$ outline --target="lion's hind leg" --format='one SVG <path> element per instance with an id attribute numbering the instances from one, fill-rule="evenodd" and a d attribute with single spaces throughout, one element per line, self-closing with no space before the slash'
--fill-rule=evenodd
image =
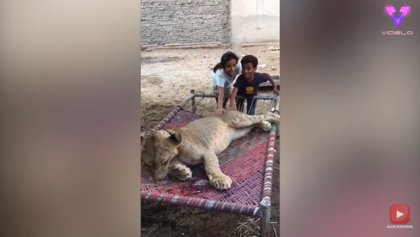
<path id="1" fill-rule="evenodd" d="M 242 128 L 254 126 L 258 127 L 265 131 L 270 131 L 271 127 L 270 121 L 271 122 L 275 122 L 276 120 L 280 118 L 275 117 L 279 115 L 275 115 L 267 114 L 265 115 L 249 115 L 241 113 L 242 114 L 233 114 L 237 116 L 233 116 L 225 117 L 224 119 L 225 123 L 230 127 L 235 128 Z"/>

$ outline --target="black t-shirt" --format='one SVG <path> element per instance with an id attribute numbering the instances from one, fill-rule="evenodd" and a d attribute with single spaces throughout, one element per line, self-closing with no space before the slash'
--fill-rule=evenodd
<path id="1" fill-rule="evenodd" d="M 263 74 L 256 72 L 255 71 L 253 80 L 250 82 L 247 81 L 242 74 L 238 77 L 234 85 L 238 90 L 237 94 L 246 98 L 252 98 L 256 95 L 258 90 L 259 84 L 268 81 L 268 80 Z"/>

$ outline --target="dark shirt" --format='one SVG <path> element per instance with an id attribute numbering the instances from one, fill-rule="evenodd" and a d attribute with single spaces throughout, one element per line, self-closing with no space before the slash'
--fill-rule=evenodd
<path id="1" fill-rule="evenodd" d="M 263 74 L 256 72 L 255 71 L 253 80 L 250 82 L 247 81 L 242 74 L 238 77 L 234 85 L 238 90 L 237 94 L 248 99 L 252 98 L 256 95 L 258 90 L 259 84 L 268 81 L 268 80 Z"/>

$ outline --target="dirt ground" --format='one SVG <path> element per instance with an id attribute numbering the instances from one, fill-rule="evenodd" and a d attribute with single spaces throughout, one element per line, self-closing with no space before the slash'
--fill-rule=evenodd
<path id="1" fill-rule="evenodd" d="M 211 84 L 210 75 L 212 67 L 219 61 L 222 54 L 228 50 L 225 48 L 214 48 L 210 49 L 159 49 L 141 52 L 142 63 L 141 68 L 141 110 L 142 132 L 147 131 L 152 128 L 160 121 L 179 103 L 189 96 L 191 88 L 199 92 L 209 93 Z M 211 212 L 204 210 L 181 207 L 148 205 L 143 204 L 141 212 L 141 230 L 142 236 L 199 236 L 203 237 L 212 236 L 258 236 L 259 230 L 259 221 L 248 217 L 231 214 Z M 258 72 L 264 72 L 274 75 L 280 75 L 280 55 L 278 42 L 264 45 L 237 48 L 232 50 L 239 56 L 249 54 L 256 56 L 259 61 Z M 279 232 L 279 185 L 278 181 L 279 165 L 279 157 L 277 154 L 275 164 L 273 192 L 272 201 L 271 236 L 277 236 Z M 215 104 L 209 106 L 208 114 L 214 111 Z"/>

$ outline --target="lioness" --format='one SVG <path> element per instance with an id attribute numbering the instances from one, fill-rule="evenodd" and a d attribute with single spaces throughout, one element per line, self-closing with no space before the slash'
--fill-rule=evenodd
<path id="1" fill-rule="evenodd" d="M 186 165 L 195 165 L 203 163 L 211 185 L 217 189 L 224 190 L 229 189 L 232 183 L 231 179 L 220 170 L 218 158 L 216 155 L 225 150 L 233 140 L 244 136 L 250 132 L 254 127 L 258 127 L 266 131 L 270 131 L 271 127 L 271 122 L 278 122 L 281 116 L 271 113 L 264 115 L 249 115 L 236 111 L 226 111 L 221 117 L 213 116 L 201 118 L 193 121 L 184 127 L 155 131 L 142 142 L 142 152 L 141 156 L 144 163 L 152 168 L 154 179 L 159 180 L 165 178 L 168 174 L 178 179 L 183 181 L 191 178 L 192 174 L 190 169 Z"/>

